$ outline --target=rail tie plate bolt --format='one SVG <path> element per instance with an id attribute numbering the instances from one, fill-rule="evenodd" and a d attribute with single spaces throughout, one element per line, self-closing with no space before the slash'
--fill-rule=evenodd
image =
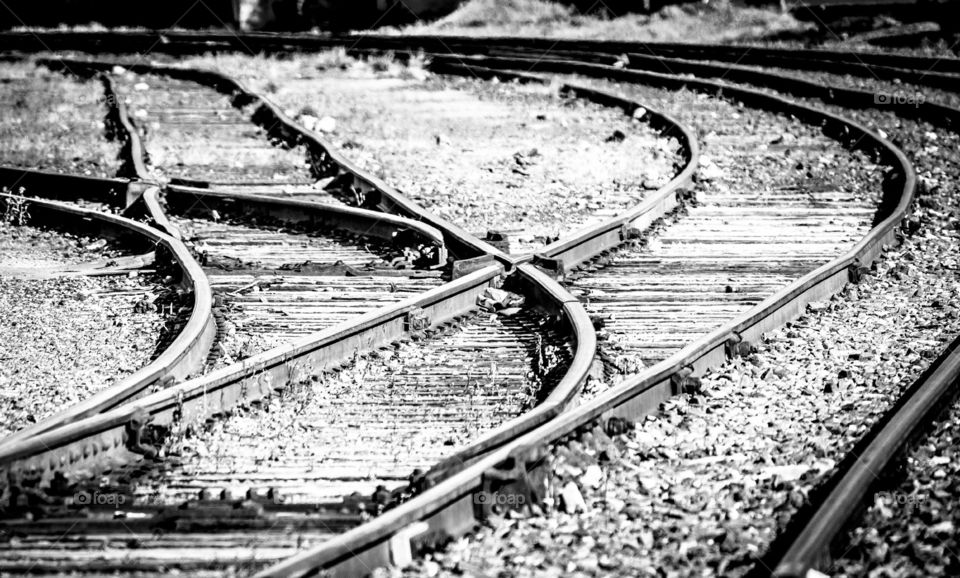
<path id="1" fill-rule="evenodd" d="M 609 436 L 616 436 L 621 435 L 627 432 L 631 429 L 631 424 L 625 419 L 618 417 L 611 417 L 606 421 L 605 428 L 605 433 Z"/>
<path id="2" fill-rule="evenodd" d="M 152 459 L 157 457 L 158 453 L 157 449 L 151 446 L 144 444 L 142 440 L 144 428 L 154 419 L 147 413 L 145 409 L 141 408 L 135 412 L 126 426 L 126 435 L 127 433 L 126 448 L 130 451 Z"/>
<path id="3" fill-rule="evenodd" d="M 859 284 L 868 273 L 869 269 L 863 266 L 858 260 L 848 266 L 849 280 L 852 284 Z"/>
<path id="4" fill-rule="evenodd" d="M 404 321 L 404 330 L 409 333 L 413 333 L 423 331 L 429 328 L 431 323 L 429 315 L 421 308 L 412 308 L 407 314 Z"/>
<path id="5" fill-rule="evenodd" d="M 671 382 L 673 386 L 674 393 L 695 394 L 700 392 L 702 384 L 700 378 L 693 376 L 693 368 L 690 366 L 685 366 L 671 377 Z"/>
<path id="6" fill-rule="evenodd" d="M 725 349 L 727 357 L 731 359 L 738 357 L 743 357 L 748 355 L 753 352 L 753 346 L 751 342 L 743 339 L 741 334 L 737 332 L 733 332 L 728 338 L 725 343 Z"/>

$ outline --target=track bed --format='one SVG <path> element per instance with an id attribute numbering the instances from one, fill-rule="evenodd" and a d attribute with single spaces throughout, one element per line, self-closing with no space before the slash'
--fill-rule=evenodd
<path id="1" fill-rule="evenodd" d="M 180 463 L 150 485 L 140 486 L 146 502 L 176 503 L 198 495 L 202 489 L 246 491 L 246 486 L 277 488 L 288 502 L 322 503 L 339 500 L 355 492 L 370 497 L 380 485 L 391 491 L 406 483 L 415 469 L 425 470 L 488 430 L 513 417 L 534 404 L 546 372 L 553 380 L 557 366 L 566 362 L 566 345 L 558 334 L 543 331 L 541 317 L 528 311 L 509 316 L 481 313 L 426 339 L 383 349 L 340 370 L 305 383 L 262 406 L 238 412 L 208 428 L 174 442 L 170 452 L 180 455 Z"/>

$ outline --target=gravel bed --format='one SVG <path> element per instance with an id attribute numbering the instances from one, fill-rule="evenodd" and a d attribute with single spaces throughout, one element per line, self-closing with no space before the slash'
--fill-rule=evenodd
<path id="1" fill-rule="evenodd" d="M 956 437 L 960 427 L 960 405 L 954 404 L 929 435 L 907 455 L 905 476 L 900 484 L 877 493 L 874 502 L 857 525 L 848 534 L 846 547 L 836 559 L 828 571 L 831 576 L 960 576 L 960 547 L 957 530 L 960 525 L 960 485 L 956 482 L 960 474 L 960 459 Z"/>
<path id="2" fill-rule="evenodd" d="M 889 113 L 840 111 L 881 127 L 899 140 L 915 163 L 927 190 L 919 200 L 920 230 L 899 248 L 885 252 L 875 272 L 828 302 L 815 304 L 797 321 L 766 336 L 753 356 L 729 362 L 704 376 L 702 393 L 673 398 L 631 431 L 608 441 L 599 430 L 553 449 L 557 489 L 572 481 L 586 503 L 580 510 L 573 490 L 543 517 L 497 520 L 433 558 L 420 561 L 418 570 L 491 574 L 502 571 L 518 575 L 559 572 L 689 575 L 741 575 L 749 571 L 815 486 L 827 479 L 836 464 L 960 329 L 957 308 L 957 218 L 960 201 L 956 183 L 957 137 L 933 127 L 898 119 Z"/>
<path id="3" fill-rule="evenodd" d="M 484 238 L 490 230 L 507 235 L 511 252 L 526 252 L 635 206 L 648 190 L 655 190 L 673 178 L 679 158 L 676 140 L 658 137 L 647 125 L 614 109 L 560 96 L 554 86 L 486 82 L 470 78 L 435 76 L 416 66 L 405 67 L 389 60 L 355 61 L 331 53 L 289 61 L 220 57 L 213 63 L 275 101 L 309 128 L 316 128 L 359 164 L 377 174 L 425 207 Z"/>
<path id="4" fill-rule="evenodd" d="M 136 276 L 82 277 L 51 274 L 38 277 L 22 276 L 23 268 L 47 268 L 116 256 L 116 252 L 91 239 L 75 238 L 26 227 L 14 227 L 2 222 L 0 226 L 0 410 L 6 418 L 0 428 L 0 436 L 12 433 L 76 403 L 145 365 L 154 353 L 164 327 L 164 317 L 149 305 L 163 288 L 149 277 Z"/>
<path id="5" fill-rule="evenodd" d="M 0 220 L 0 267 L 7 269 L 42 269 L 59 267 L 92 261 L 98 258 L 110 258 L 120 256 L 122 253 L 96 240 L 28 226 L 14 226 L 9 223 L 4 215 Z"/>
<path id="6" fill-rule="evenodd" d="M 106 140 L 104 122 L 107 112 L 102 85 L 95 80 L 81 81 L 27 62 L 0 62 L 0 153 L 0 161 L 5 165 L 33 169 L 101 177 L 114 177 L 119 169 L 120 144 Z"/>

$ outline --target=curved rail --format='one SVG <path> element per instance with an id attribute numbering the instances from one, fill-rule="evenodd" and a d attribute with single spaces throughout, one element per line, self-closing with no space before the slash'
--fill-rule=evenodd
<path id="1" fill-rule="evenodd" d="M 28 32 L 5 32 L 0 35 L 0 49 L 39 52 L 57 50 L 75 50 L 93 53 L 149 52 L 184 55 L 226 50 L 246 52 L 287 52 L 299 50 L 319 50 L 333 46 L 376 47 L 373 43 L 391 43 L 396 47 L 417 47 L 439 53 L 447 53 L 458 43 L 468 43 L 478 50 L 494 45 L 547 49 L 596 51 L 617 53 L 636 52 L 654 55 L 737 62 L 751 55 L 766 57 L 793 56 L 810 61 L 864 64 L 945 73 L 960 73 L 960 59 L 909 55 L 892 55 L 881 52 L 776 47 L 741 44 L 703 44 L 507 37 L 503 36 L 475 37 L 451 35 L 409 36 L 368 34 L 348 35 L 330 37 L 288 33 L 254 32 L 172 31 L 32 31 Z"/>
<path id="2" fill-rule="evenodd" d="M 599 53 L 618 55 L 626 53 L 641 54 L 656 58 L 674 58 L 714 61 L 737 64 L 751 64 L 865 76 L 889 80 L 897 79 L 933 87 L 957 90 L 960 71 L 960 58 L 941 58 L 886 54 L 878 52 L 858 52 L 815 49 L 774 48 L 762 46 L 736 45 L 713 45 L 585 40 L 559 40 L 534 38 L 435 36 L 387 36 L 365 35 L 333 40 L 355 49 L 406 50 L 413 48 L 444 55 L 457 51 L 475 54 L 490 54 L 502 47 L 524 50 L 532 58 L 548 58 L 553 54 L 568 52 Z M 309 40 L 302 40 L 296 43 L 307 47 Z M 295 42 L 295 38 L 283 41 Z"/>
<path id="3" fill-rule="evenodd" d="M 192 309 L 189 319 L 174 341 L 152 362 L 87 399 L 31 426 L 0 440 L 0 447 L 15 445 L 25 440 L 64 425 L 109 409 L 137 398 L 156 384 L 179 380 L 193 373 L 203 365 L 214 338 L 215 326 L 212 311 L 212 293 L 206 277 L 199 266 L 182 243 L 141 223 L 118 216 L 51 201 L 2 195 L 0 201 L 4 205 L 11 197 L 30 203 L 29 215 L 39 224 L 77 228 L 95 232 L 102 237 L 137 240 L 138 244 L 152 246 L 159 256 L 172 261 L 179 273 L 181 287 L 187 293 L 192 294 Z"/>
<path id="4" fill-rule="evenodd" d="M 88 419 L 14 446 L 0 445 L 0 469 L 7 469 L 15 480 L 21 472 L 39 469 L 47 479 L 55 472 L 99 463 L 107 452 L 117 454 L 121 445 L 135 453 L 149 453 L 150 449 L 138 446 L 139 432 L 148 421 L 160 426 L 176 420 L 196 419 L 224 411 L 240 401 L 253 401 L 297 378 L 298 369 L 333 366 L 355 353 L 397 339 L 407 332 L 411 314 L 425 315 L 434 327 L 475 308 L 477 294 L 504 272 L 503 266 L 488 266 L 428 293 L 332 329 L 154 395 L 128 407 Z M 432 471 L 432 479 L 446 474 L 447 470 L 470 460 L 555 416 L 571 401 L 586 379 L 595 354 L 596 342 L 592 326 L 581 305 L 554 281 L 531 268 L 517 274 L 525 291 L 534 295 L 536 303 L 567 322 L 576 345 L 575 356 L 564 378 L 534 410 L 515 419 L 471 444 L 446 464 Z M 393 236 L 399 227 L 439 245 L 444 237 L 431 227 L 420 222 L 363 209 L 216 192 L 175 185 L 167 186 L 167 202 L 188 205 L 195 196 L 203 195 L 205 201 L 237 211 L 262 213 L 288 220 L 317 220 L 376 236 Z M 139 70 L 204 81 L 215 88 L 258 99 L 227 77 L 212 72 L 144 66 Z M 145 210 L 159 228 L 177 233 L 160 208 L 157 189 L 149 187 L 129 210 L 133 212 Z M 119 98 L 113 97 L 114 119 L 128 143 L 127 154 L 143 153 L 143 148 Z M 71 70 L 102 71 L 115 63 L 70 61 Z M 284 117 L 269 103 L 271 110 L 292 130 L 304 130 Z M 137 176 L 146 176 L 143 163 L 133 164 Z M 295 143 L 301 136 L 284 132 L 284 138 Z M 102 77 L 109 93 L 113 94 L 110 78 Z M 216 393 L 217 401 L 208 401 Z"/>
<path id="5" fill-rule="evenodd" d="M 916 174 L 904 154 L 887 140 L 860 125 L 836 115 L 758 91 L 720 83 L 571 62 L 543 64 L 536 69 L 560 73 L 576 73 L 668 87 L 685 87 L 736 98 L 750 105 L 794 115 L 810 123 L 822 125 L 829 134 L 874 152 L 894 168 L 873 228 L 852 250 L 802 277 L 742 315 L 684 348 L 679 353 L 505 446 L 397 508 L 310 551 L 298 555 L 263 572 L 261 576 L 299 575 L 324 569 L 343 575 L 389 563 L 411 551 L 438 544 L 471 528 L 484 514 L 477 496 L 506 480 L 508 484 L 523 484 L 529 469 L 537 468 L 542 446 L 557 440 L 596 420 L 632 419 L 647 413 L 681 388 L 686 376 L 722 362 L 727 355 L 736 355 L 738 342 L 758 339 L 761 334 L 801 314 L 805 304 L 837 292 L 850 280 L 856 280 L 863 268 L 872 263 L 884 244 L 892 242 L 899 223 L 906 216 L 916 188 Z"/>

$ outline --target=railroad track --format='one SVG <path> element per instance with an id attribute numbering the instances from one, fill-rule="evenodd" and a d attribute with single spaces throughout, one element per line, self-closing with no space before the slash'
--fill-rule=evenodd
<path id="1" fill-rule="evenodd" d="M 511 435 L 504 438 L 508 445 L 494 450 L 474 464 L 452 470 L 452 475 L 439 477 L 432 486 L 368 523 L 335 537 L 323 536 L 323 544 L 270 570 L 275 573 L 298 572 L 330 567 L 343 572 L 404 560 L 409 548 L 427 547 L 463 530 L 475 516 L 482 519 L 490 509 L 477 506 L 476 495 L 488 496 L 497 492 L 516 492 L 530 496 L 531 487 L 524 484 L 527 469 L 536 470 L 538 449 L 545 443 L 563 438 L 601 417 L 631 417 L 650 411 L 663 396 L 695 386 L 689 378 L 691 368 L 697 372 L 721 358 L 725 348 L 732 354 L 744 350 L 736 345 L 737 340 L 753 341 L 763 331 L 799 311 L 799 304 L 822 296 L 842 285 L 848 276 L 848 265 L 855 278 L 877 253 L 881 239 L 889 240 L 912 195 L 912 173 L 902 154 L 881 139 L 844 119 L 748 91 L 736 89 L 731 91 L 749 105 L 774 110 L 784 110 L 815 122 L 826 122 L 829 134 L 846 134 L 852 138 L 861 137 L 860 147 L 876 151 L 890 166 L 894 166 L 874 228 L 850 251 L 786 286 L 769 299 L 667 359 L 526 436 Z M 589 277 L 574 269 L 583 261 L 620 245 L 623 239 L 612 237 L 631 234 L 622 220 L 617 227 L 605 226 L 579 236 L 575 241 L 592 240 L 587 249 L 577 242 L 556 245 L 536 259 L 538 263 L 569 274 L 573 285 Z M 670 88 L 689 83 L 709 93 L 717 85 L 631 71 L 617 71 L 594 65 L 579 68 L 558 64 L 546 64 L 545 72 L 590 72 L 595 74 L 623 81 L 643 81 Z M 671 203 L 666 208 L 648 200 L 632 216 L 634 221 L 648 223 L 652 214 L 665 215 Z M 540 275 L 529 265 L 520 265 L 517 272 L 532 280 Z M 623 422 L 612 420 L 605 423 L 615 430 Z M 779 201 L 789 204 L 798 201 L 785 195 Z M 828 253 L 812 256 L 814 261 L 828 258 Z M 357 514 L 352 523 L 362 522 L 365 515 Z M 682 229 L 673 242 L 684 242 Z M 575 356 L 580 356 L 583 344 L 578 342 Z M 614 270 L 618 265 L 615 255 L 609 268 Z M 838 239 L 851 232 L 837 230 Z M 780 275 L 779 282 L 789 282 L 787 276 Z M 653 362 L 669 350 L 648 359 Z M 722 208 L 722 203 L 705 210 Z"/>

